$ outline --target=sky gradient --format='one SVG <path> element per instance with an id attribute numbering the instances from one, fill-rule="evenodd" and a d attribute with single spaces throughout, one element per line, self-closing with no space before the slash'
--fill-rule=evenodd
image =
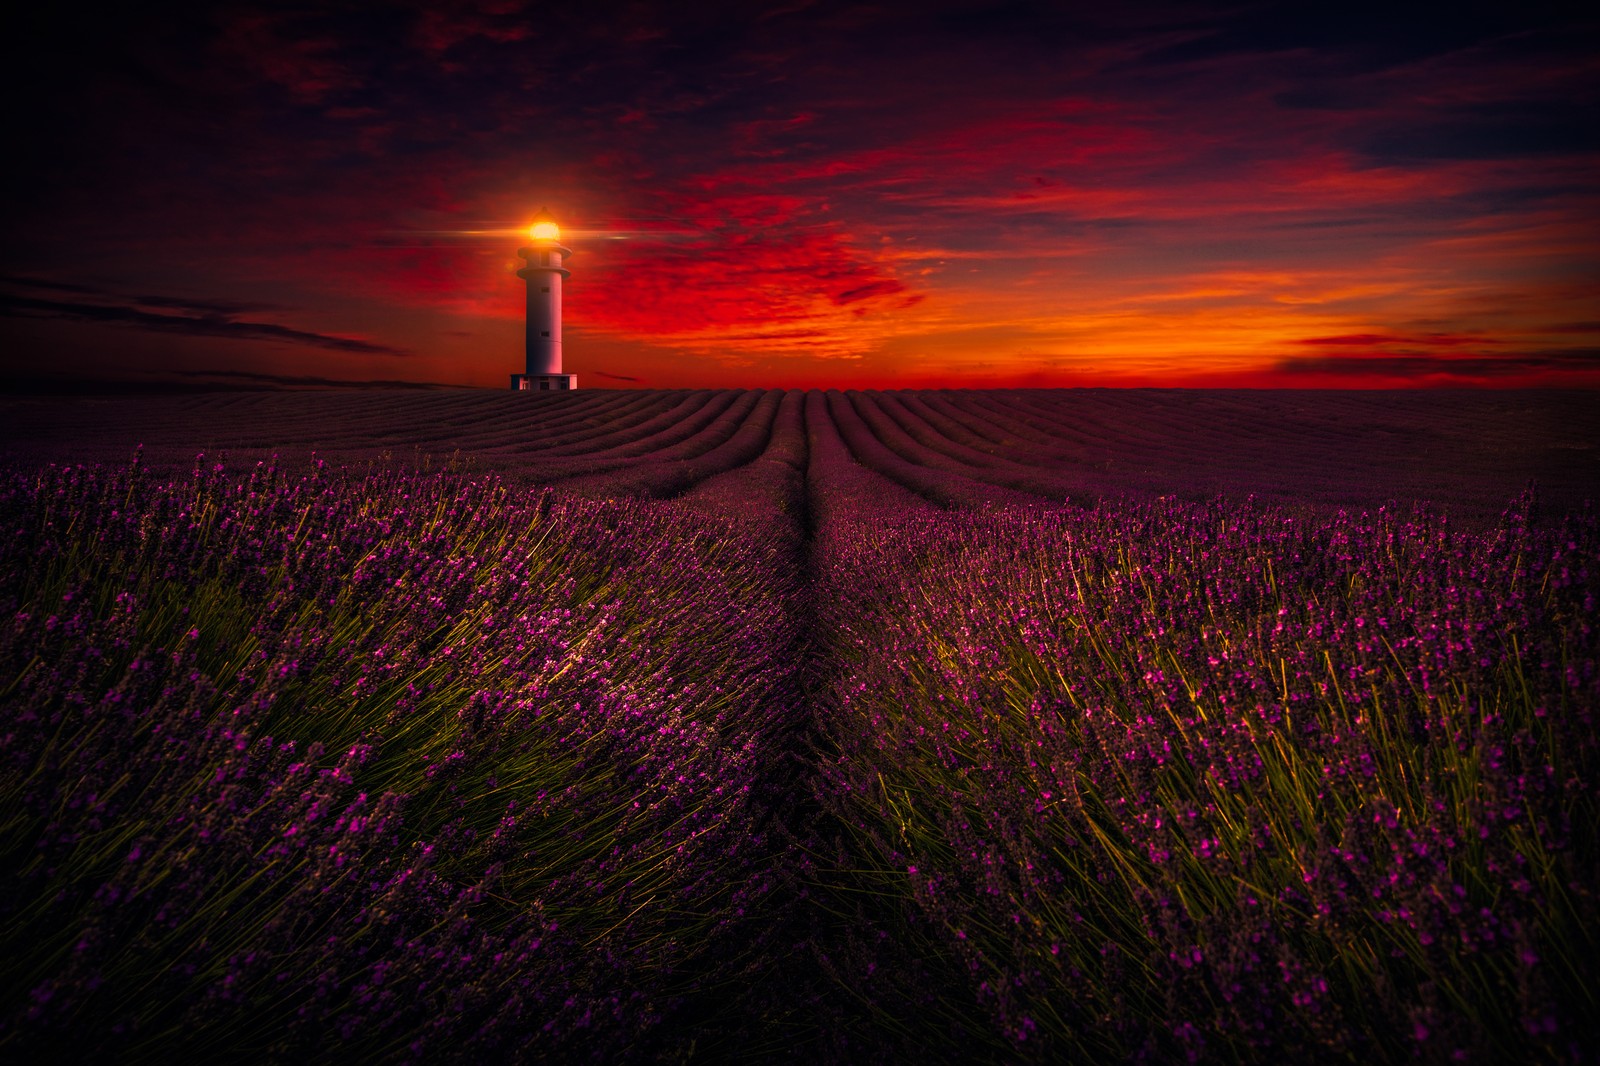
<path id="1" fill-rule="evenodd" d="M 1397 386 L 1600 385 L 1600 149 L 1590 128 L 1600 103 L 1600 20 L 1572 6 L 1460 5 L 1448 19 L 1388 3 L 1315 12 L 1263 4 L 774 4 L 494 3 L 450 13 L 392 5 L 309 11 L 204 5 L 163 20 L 135 11 L 89 21 L 70 11 L 31 14 L 6 36 L 6 135 L 23 149 L 6 178 L 6 249 L 0 257 L 0 374 L 9 380 L 264 385 L 436 383 L 500 387 L 522 366 L 523 291 L 515 253 L 536 210 L 548 205 L 574 254 L 566 299 L 565 367 L 584 387 Z"/>

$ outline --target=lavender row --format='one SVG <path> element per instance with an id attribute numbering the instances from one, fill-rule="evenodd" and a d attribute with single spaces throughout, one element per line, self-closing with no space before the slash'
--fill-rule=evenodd
<path id="1" fill-rule="evenodd" d="M 838 434 L 856 460 L 930 502 L 936 507 L 981 509 L 1019 501 L 1017 494 L 977 481 L 958 465 L 932 457 L 907 442 L 904 433 L 887 421 L 873 405 L 859 401 L 856 393 L 842 394 L 831 390 L 821 395 L 829 418 L 834 424 Z"/>
<path id="2" fill-rule="evenodd" d="M 241 476 L 204 463 L 186 478 L 72 467 L 9 475 L 0 491 L 4 628 L 0 633 L 0 790 L 7 883 L 0 907 L 4 967 L 0 1044 L 11 1058 L 218 1056 L 432 1058 L 445 1054 L 500 1058 L 681 1056 L 698 1034 L 681 1019 L 714 1015 L 743 974 L 765 972 L 787 849 L 771 836 L 769 805 L 786 787 L 779 744 L 798 710 L 785 649 L 794 637 L 785 572 L 756 529 L 729 538 L 705 520 L 655 507 L 517 495 L 495 479 L 315 471 L 298 478 L 266 465 Z"/>
<path id="3" fill-rule="evenodd" d="M 805 428 L 808 447 L 807 488 L 816 530 L 820 536 L 846 523 L 872 523 L 895 521 L 927 504 L 923 498 L 893 478 L 862 461 L 846 440 L 831 411 L 836 395 L 810 391 L 805 398 Z M 852 437 L 860 444 L 865 443 L 858 426 L 852 426 Z"/>
<path id="4" fill-rule="evenodd" d="M 804 423 L 805 393 L 792 390 L 767 393 L 762 404 L 773 403 L 769 425 L 763 427 L 764 441 L 757 451 L 757 439 L 748 424 L 740 429 L 726 447 L 741 449 L 738 458 L 698 482 L 679 497 L 683 505 L 694 511 L 743 524 L 753 521 L 774 525 L 781 537 L 795 543 L 806 534 L 807 503 L 804 479 L 810 458 Z M 747 448 L 756 453 L 746 461 Z"/>
<path id="5" fill-rule="evenodd" d="M 1270 1055 L 1379 1061 L 1590 1061 L 1600 1050 L 1592 1015 L 1600 939 L 1596 601 L 1600 598 L 1600 522 L 1588 511 L 1552 527 L 1530 523 L 1526 497 L 1488 533 L 1462 532 L 1430 513 L 1347 516 L 1321 522 L 1247 503 L 1109 505 L 1081 513 L 908 514 L 898 532 L 842 522 L 823 533 L 822 615 L 836 679 L 821 709 L 828 746 L 817 795 L 851 835 L 860 893 L 894 901 L 893 936 L 921 960 L 943 961 L 946 983 L 920 1011 L 922 1042 L 936 1048 L 963 1031 L 971 1054 L 1042 1061 L 1259 1061 Z M 871 963 L 840 978 L 866 990 L 893 984 Z"/>
<path id="6" fill-rule="evenodd" d="M 671 404 L 656 403 L 642 412 L 651 416 L 637 420 L 634 424 L 612 423 L 584 427 L 573 435 L 570 442 L 547 447 L 541 442 L 528 449 L 530 456 L 542 459 L 570 455 L 580 458 L 625 458 L 647 455 L 661 447 L 674 445 L 693 435 L 713 420 L 737 400 L 738 394 L 728 390 L 698 390 L 680 396 Z"/>
<path id="7" fill-rule="evenodd" d="M 759 390 L 714 393 L 689 416 L 674 417 L 651 430 L 647 436 L 630 437 L 626 441 L 590 451 L 573 448 L 566 454 L 547 457 L 543 454 L 525 456 L 523 478 L 537 484 L 559 484 L 563 491 L 589 496 L 650 498 L 677 495 L 703 479 L 755 459 L 762 448 L 781 394 Z"/>
<path id="8" fill-rule="evenodd" d="M 984 483 L 1031 496 L 1082 506 L 1094 500 L 1088 489 L 1091 484 L 1103 492 L 1106 487 L 1073 471 L 1069 465 L 1054 461 L 1048 452 L 1014 450 L 1015 458 L 996 449 L 978 447 L 956 438 L 972 436 L 960 425 L 919 400 L 915 394 L 875 393 L 863 395 L 859 401 L 878 409 L 880 420 L 894 425 L 901 441 L 899 451 L 909 459 L 935 469 L 952 471 Z"/>
<path id="9" fill-rule="evenodd" d="M 710 478 L 747 465 L 759 457 L 766 448 L 783 394 L 775 390 L 757 390 L 740 394 L 734 402 L 694 435 L 673 446 L 660 447 L 626 464 L 562 482 L 562 489 L 585 494 L 616 495 L 656 498 L 675 496 Z"/>

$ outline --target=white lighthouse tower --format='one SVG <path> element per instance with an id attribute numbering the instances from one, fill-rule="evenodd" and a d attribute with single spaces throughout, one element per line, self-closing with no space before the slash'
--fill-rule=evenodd
<path id="1" fill-rule="evenodd" d="M 563 263 L 573 252 L 561 244 L 559 227 L 545 209 L 541 209 L 530 230 L 531 243 L 517 252 L 527 263 L 517 273 L 527 284 L 526 327 L 526 373 L 511 375 L 511 389 L 516 390 L 571 390 L 576 388 L 576 375 L 562 373 L 562 286 L 570 272 Z"/>

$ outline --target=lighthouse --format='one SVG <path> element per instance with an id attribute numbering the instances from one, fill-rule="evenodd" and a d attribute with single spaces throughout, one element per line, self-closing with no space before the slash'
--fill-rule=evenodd
<path id="1" fill-rule="evenodd" d="M 576 375 L 562 373 L 562 287 L 570 272 L 563 264 L 573 252 L 561 244 L 559 227 L 546 210 L 541 209 L 530 230 L 531 243 L 517 252 L 527 263 L 516 273 L 527 285 L 526 324 L 526 373 L 511 375 L 511 388 L 518 391 L 539 390 L 571 390 L 576 388 Z"/>

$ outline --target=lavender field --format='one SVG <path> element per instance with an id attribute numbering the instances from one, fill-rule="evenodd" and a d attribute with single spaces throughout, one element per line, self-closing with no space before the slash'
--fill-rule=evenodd
<path id="1" fill-rule="evenodd" d="M 1586 396 L 1550 393 L 866 392 L 585 392 L 543 396 L 421 391 L 1 399 L 0 847 L 0 1051 L 9 1061 L 114 1060 L 1080 1062 L 1592 1062 L 1600 1058 L 1599 611 L 1600 414 Z"/>

